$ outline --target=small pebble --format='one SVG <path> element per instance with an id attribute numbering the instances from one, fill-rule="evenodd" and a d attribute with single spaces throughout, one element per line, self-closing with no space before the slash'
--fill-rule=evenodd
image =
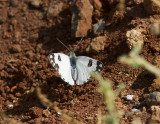
<path id="1" fill-rule="evenodd" d="M 16 52 L 17 53 L 21 52 L 21 46 L 17 44 L 14 44 L 11 49 L 12 52 Z"/>
<path id="2" fill-rule="evenodd" d="M 63 2 L 52 1 L 54 2 L 50 3 L 50 5 L 47 12 L 47 17 L 48 19 L 54 17 L 58 16 L 61 11 L 62 11 L 63 7 Z"/>
<path id="3" fill-rule="evenodd" d="M 133 101 L 133 99 L 134 95 L 127 95 L 126 98 L 127 100 L 132 101 Z"/>
<path id="4" fill-rule="evenodd" d="M 61 112 L 57 112 L 58 116 L 59 115 L 63 114 Z"/>
<path id="5" fill-rule="evenodd" d="M 146 112 L 146 107 L 142 107 L 142 111 L 145 112 Z"/>
<path id="6" fill-rule="evenodd" d="M 153 92 L 148 95 L 145 99 L 145 103 L 150 106 L 153 105 L 160 105 L 160 92 L 156 91 L 157 92 Z"/>
<path id="7" fill-rule="evenodd" d="M 11 109 L 15 106 L 12 104 L 8 104 L 8 108 Z"/>
<path id="8" fill-rule="evenodd" d="M 10 5 L 14 7 L 17 7 L 18 3 L 18 0 L 10 0 Z"/>
<path id="9" fill-rule="evenodd" d="M 105 21 L 101 19 L 102 20 L 100 20 L 95 24 L 93 26 L 93 30 L 94 34 L 96 34 L 101 31 L 105 29 Z"/>
<path id="10" fill-rule="evenodd" d="M 40 0 L 31 0 L 30 3 L 33 7 L 38 8 L 40 7 Z"/>
<path id="11" fill-rule="evenodd" d="M 133 107 L 132 112 L 140 112 L 140 110 L 135 108 L 134 109 Z"/>

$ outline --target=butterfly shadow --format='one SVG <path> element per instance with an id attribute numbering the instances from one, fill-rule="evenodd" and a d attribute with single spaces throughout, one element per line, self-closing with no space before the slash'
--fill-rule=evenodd
<path id="1" fill-rule="evenodd" d="M 75 104 L 75 99 L 77 99 L 80 101 L 86 101 L 86 99 L 90 98 L 90 99 L 95 95 L 96 87 L 98 87 L 98 83 L 92 80 L 84 84 L 79 86 L 77 85 L 72 86 L 67 83 L 64 82 L 59 76 L 53 75 L 53 76 L 46 79 L 44 83 L 42 82 L 39 86 L 43 94 L 45 94 L 47 97 L 52 103 L 57 102 L 59 107 L 62 109 L 65 107 L 63 106 L 67 107 L 72 106 L 73 100 Z M 42 105 L 37 95 L 36 88 L 34 88 L 31 82 L 29 85 L 30 87 L 31 88 L 26 90 L 30 91 L 29 93 L 23 92 L 25 94 L 22 94 L 14 105 L 15 106 L 11 109 L 7 108 L 5 112 L 6 115 L 10 115 L 19 117 L 22 122 L 27 122 L 38 117 L 37 116 L 35 113 L 35 110 L 41 110 L 39 111 L 46 109 L 46 107 Z M 19 80 L 20 82 L 22 81 L 20 80 Z M 26 117 L 30 116 L 29 117 L 29 118 Z"/>
<path id="2" fill-rule="evenodd" d="M 90 81 L 82 85 L 76 85 L 76 84 L 72 86 L 60 79 L 60 77 L 52 76 L 54 77 L 52 77 L 48 79 L 47 78 L 47 83 L 42 86 L 41 87 L 43 93 L 46 94 L 48 99 L 55 102 L 62 103 L 68 105 L 70 105 L 72 100 L 76 98 L 77 99 L 78 99 L 85 95 L 87 98 L 87 95 L 92 94 L 95 90 L 96 86 L 97 88 L 98 83 L 94 83 L 93 81 Z"/>

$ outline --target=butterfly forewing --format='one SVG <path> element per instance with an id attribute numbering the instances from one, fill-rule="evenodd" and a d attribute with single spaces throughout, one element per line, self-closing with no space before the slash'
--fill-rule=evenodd
<path id="1" fill-rule="evenodd" d="M 71 85 L 74 85 L 74 81 L 71 74 L 71 67 L 70 60 L 69 56 L 65 55 L 66 54 L 57 53 L 53 53 L 49 55 L 48 58 L 53 67 L 57 70 L 63 80 Z"/>

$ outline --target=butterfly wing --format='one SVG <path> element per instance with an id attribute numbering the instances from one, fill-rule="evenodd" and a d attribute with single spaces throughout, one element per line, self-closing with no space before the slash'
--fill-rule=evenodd
<path id="1" fill-rule="evenodd" d="M 71 66 L 69 56 L 65 55 L 66 54 L 56 53 L 52 53 L 48 55 L 48 58 L 53 67 L 56 69 L 63 80 L 71 85 L 74 85 L 74 80 L 72 79 L 71 72 Z"/>
<path id="2" fill-rule="evenodd" d="M 91 71 L 98 72 L 102 71 L 102 70 L 104 67 L 103 63 L 94 59 L 93 59 L 89 57 L 83 56 L 79 56 L 78 58 L 77 56 L 76 64 L 78 72 L 78 79 L 76 80 L 76 84 L 79 85 L 83 84 L 89 80 L 90 78 L 90 73 Z"/>

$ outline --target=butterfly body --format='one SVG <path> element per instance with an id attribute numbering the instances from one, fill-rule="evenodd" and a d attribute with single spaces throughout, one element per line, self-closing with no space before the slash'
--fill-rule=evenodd
<path id="1" fill-rule="evenodd" d="M 76 56 L 74 52 L 71 51 L 69 56 L 66 55 L 61 53 L 53 53 L 49 54 L 48 58 L 53 67 L 57 70 L 63 80 L 71 85 L 74 85 L 76 83 L 77 85 L 81 85 L 88 81 L 90 78 L 90 73 L 91 71 L 98 72 L 102 71 L 103 67 L 103 63 L 92 58 L 85 56 Z"/>
<path id="2" fill-rule="evenodd" d="M 76 67 L 76 56 L 74 52 L 70 52 L 69 59 L 70 57 L 71 70 L 71 74 L 74 81 L 76 81 L 78 77 L 78 71 Z"/>

